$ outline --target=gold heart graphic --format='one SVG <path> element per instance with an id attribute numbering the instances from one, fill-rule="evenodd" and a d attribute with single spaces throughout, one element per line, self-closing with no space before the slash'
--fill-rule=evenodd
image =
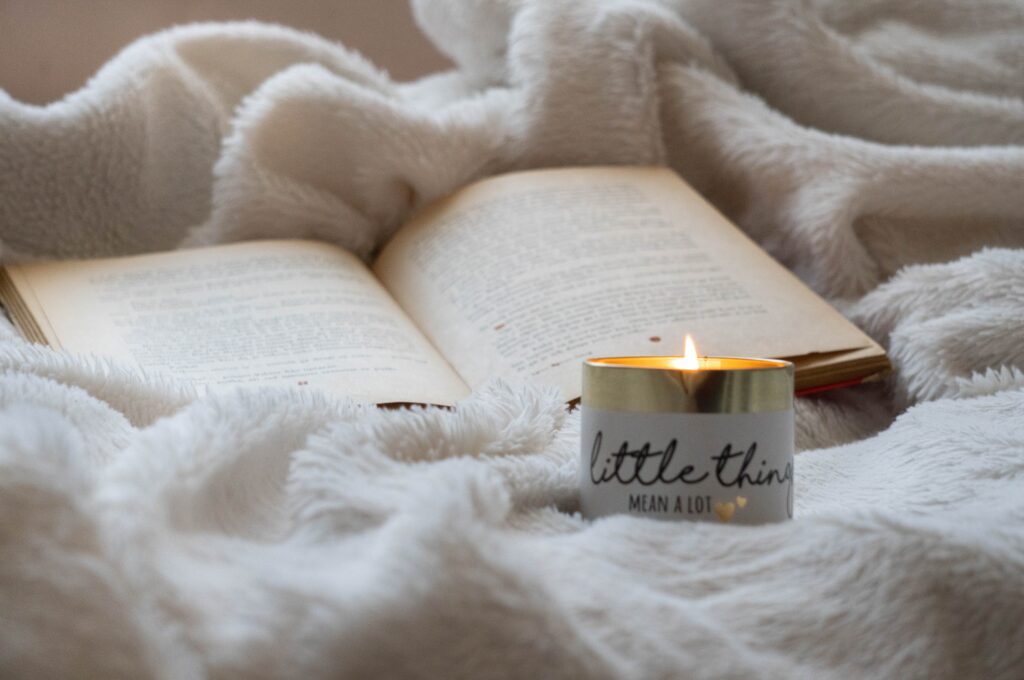
<path id="1" fill-rule="evenodd" d="M 737 496 L 736 499 L 736 504 L 740 507 L 738 508 L 743 508 L 746 506 L 747 502 L 747 498 L 743 496 Z"/>
<path id="2" fill-rule="evenodd" d="M 722 522 L 729 522 L 733 516 L 736 505 L 732 502 L 723 503 L 719 502 L 716 502 L 713 507 L 715 513 Z"/>

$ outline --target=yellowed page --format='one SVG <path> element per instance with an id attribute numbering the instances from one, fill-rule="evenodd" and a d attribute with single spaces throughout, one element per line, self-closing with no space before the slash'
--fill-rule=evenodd
<path id="1" fill-rule="evenodd" d="M 681 354 L 684 334 L 693 333 L 702 354 L 780 357 L 871 346 L 871 341 L 738 230 L 670 170 L 654 168 L 606 168 L 541 169 L 481 181 L 432 206 L 401 230 L 373 265 L 378 278 L 472 388 L 493 375 L 532 380 L 559 387 L 568 399 L 580 396 L 580 361 L 588 356 Z"/>
<path id="2" fill-rule="evenodd" d="M 167 372 L 202 386 L 265 385 L 316 387 L 370 402 L 412 402 L 450 404 L 468 393 L 466 386 L 416 328 L 358 258 L 337 247 L 311 241 L 261 241 L 166 253 L 99 260 L 36 264 L 9 267 L 10 276 L 52 346 L 79 352 L 102 354 L 129 360 L 143 367 Z"/>

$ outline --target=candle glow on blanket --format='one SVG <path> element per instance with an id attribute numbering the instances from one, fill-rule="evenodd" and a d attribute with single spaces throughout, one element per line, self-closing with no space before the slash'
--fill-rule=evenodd
<path id="1" fill-rule="evenodd" d="M 683 356 L 654 357 L 650 356 L 591 358 L 583 364 L 581 467 L 580 472 L 581 510 L 587 518 L 623 513 L 666 519 L 701 520 L 754 524 L 784 520 L 793 516 L 793 365 L 785 361 L 736 357 L 700 357 L 691 336 L 686 336 Z"/>

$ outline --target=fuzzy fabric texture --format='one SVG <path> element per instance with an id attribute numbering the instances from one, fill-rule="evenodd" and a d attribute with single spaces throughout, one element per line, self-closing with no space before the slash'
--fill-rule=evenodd
<path id="1" fill-rule="evenodd" d="M 201 397 L 171 376 L 141 374 L 109 357 L 77 357 L 26 344 L 0 321 L 0 675 L 7 677 L 770 677 L 1017 678 L 1024 662 L 1024 4 L 1008 0 L 730 1 L 420 0 L 414 4 L 421 26 L 458 69 L 402 85 L 344 47 L 282 28 L 250 24 L 186 26 L 141 39 L 110 61 L 84 88 L 45 108 L 23 105 L 0 92 L 0 245 L 5 260 L 105 255 L 260 237 L 316 237 L 368 256 L 415 208 L 477 177 L 511 169 L 589 163 L 668 164 L 760 243 L 890 349 L 896 370 L 888 383 L 797 400 L 796 520 L 761 528 L 665 523 L 621 516 L 588 523 L 575 514 L 579 421 L 555 394 L 527 385 L 492 384 L 453 410 L 380 411 L 315 393 L 264 389 Z"/>

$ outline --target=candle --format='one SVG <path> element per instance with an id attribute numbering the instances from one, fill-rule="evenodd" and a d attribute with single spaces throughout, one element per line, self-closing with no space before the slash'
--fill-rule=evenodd
<path id="1" fill-rule="evenodd" d="M 581 405 L 582 429 L 580 482 L 582 514 L 590 518 L 622 513 L 669 519 L 758 524 L 793 518 L 793 365 L 787 361 L 732 357 L 699 357 L 692 339 L 687 335 L 684 356 L 593 357 L 584 362 Z"/>

